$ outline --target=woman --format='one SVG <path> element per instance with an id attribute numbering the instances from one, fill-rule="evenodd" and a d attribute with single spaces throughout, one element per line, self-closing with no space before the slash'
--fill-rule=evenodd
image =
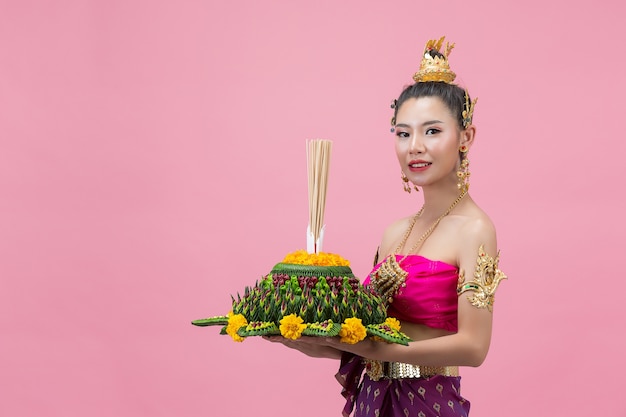
<path id="1" fill-rule="evenodd" d="M 294 341 L 276 337 L 270 338 L 314 357 L 341 358 L 341 366 L 337 377 L 344 387 L 344 395 L 349 400 L 343 414 L 348 416 L 354 407 L 355 416 L 468 416 L 469 404 L 460 394 L 458 366 L 480 366 L 488 353 L 492 329 L 492 309 L 495 290 L 505 275 L 499 270 L 495 228 L 489 218 L 469 196 L 468 152 L 474 142 L 476 129 L 472 123 L 474 104 L 465 90 L 452 83 L 456 75 L 449 68 L 448 57 L 453 45 L 447 44 L 442 51 L 444 38 L 427 42 L 420 69 L 414 76 L 415 84 L 405 88 L 393 105 L 392 131 L 395 135 L 395 145 L 405 191 L 411 192 L 410 184 L 423 192 L 424 204 L 417 214 L 399 220 L 389 226 L 383 235 L 374 269 L 364 284 L 373 286 L 388 303 L 387 314 L 400 320 L 403 332 L 413 340 L 408 346 L 389 344 L 367 339 L 352 345 L 339 342 L 337 338 L 304 337 Z"/>

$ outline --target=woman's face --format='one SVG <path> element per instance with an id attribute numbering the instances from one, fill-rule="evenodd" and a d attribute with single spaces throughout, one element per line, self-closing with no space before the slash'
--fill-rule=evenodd
<path id="1" fill-rule="evenodd" d="M 451 182 L 456 184 L 457 180 L 456 173 L 460 159 L 459 154 L 459 148 L 462 139 L 462 135 L 457 123 L 451 112 L 439 97 L 428 97 L 412 98 L 405 101 L 398 110 L 396 117 L 395 133 L 396 137 L 396 152 L 402 170 L 411 182 L 419 186 L 426 186 Z"/>

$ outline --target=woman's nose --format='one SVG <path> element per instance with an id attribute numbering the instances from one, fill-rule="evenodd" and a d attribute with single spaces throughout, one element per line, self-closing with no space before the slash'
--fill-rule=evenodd
<path id="1" fill-rule="evenodd" d="M 420 135 L 413 135 L 411 139 L 410 144 L 409 152 L 412 153 L 423 153 L 425 150 L 424 144 L 422 140 L 419 136 Z"/>

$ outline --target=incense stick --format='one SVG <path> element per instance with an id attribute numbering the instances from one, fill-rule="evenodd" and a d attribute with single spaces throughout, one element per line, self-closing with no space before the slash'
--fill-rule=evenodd
<path id="1" fill-rule="evenodd" d="M 316 139 L 307 141 L 307 162 L 308 184 L 309 220 L 309 230 L 312 235 L 314 244 L 314 253 L 318 253 L 321 246 L 321 239 L 322 229 L 324 225 L 324 217 L 330 160 L 332 142 L 327 140 Z"/>

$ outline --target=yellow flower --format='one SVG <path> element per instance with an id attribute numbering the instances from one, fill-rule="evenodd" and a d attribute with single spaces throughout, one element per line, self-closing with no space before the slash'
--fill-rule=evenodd
<path id="1" fill-rule="evenodd" d="M 228 312 L 228 322 L 226 330 L 226 333 L 232 337 L 234 341 L 239 342 L 243 342 L 244 338 L 238 335 L 237 332 L 242 326 L 246 326 L 248 324 L 246 319 L 243 315 L 239 314 L 234 315 L 232 312 Z"/>
<path id="2" fill-rule="evenodd" d="M 386 321 L 385 319 L 385 324 L 387 325 L 391 328 L 395 330 L 400 331 L 401 327 L 401 325 L 399 321 L 395 318 L 391 317 L 387 317 Z"/>
<path id="3" fill-rule="evenodd" d="M 347 318 L 342 325 L 339 334 L 340 338 L 341 337 L 340 341 L 346 343 L 350 344 L 354 344 L 366 338 L 367 333 L 366 328 L 362 325 L 362 320 L 358 318 L 353 317 L 351 318 Z"/>
<path id="4" fill-rule="evenodd" d="M 281 263 L 302 265 L 325 266 L 348 266 L 351 264 L 346 259 L 336 254 L 323 252 L 310 254 L 305 250 L 299 250 L 288 254 Z"/>
<path id="5" fill-rule="evenodd" d="M 279 328 L 282 336 L 289 339 L 295 340 L 299 338 L 304 330 L 306 329 L 307 325 L 303 323 L 303 319 L 295 314 L 291 314 L 283 317 L 280 321 L 280 326 Z"/>

